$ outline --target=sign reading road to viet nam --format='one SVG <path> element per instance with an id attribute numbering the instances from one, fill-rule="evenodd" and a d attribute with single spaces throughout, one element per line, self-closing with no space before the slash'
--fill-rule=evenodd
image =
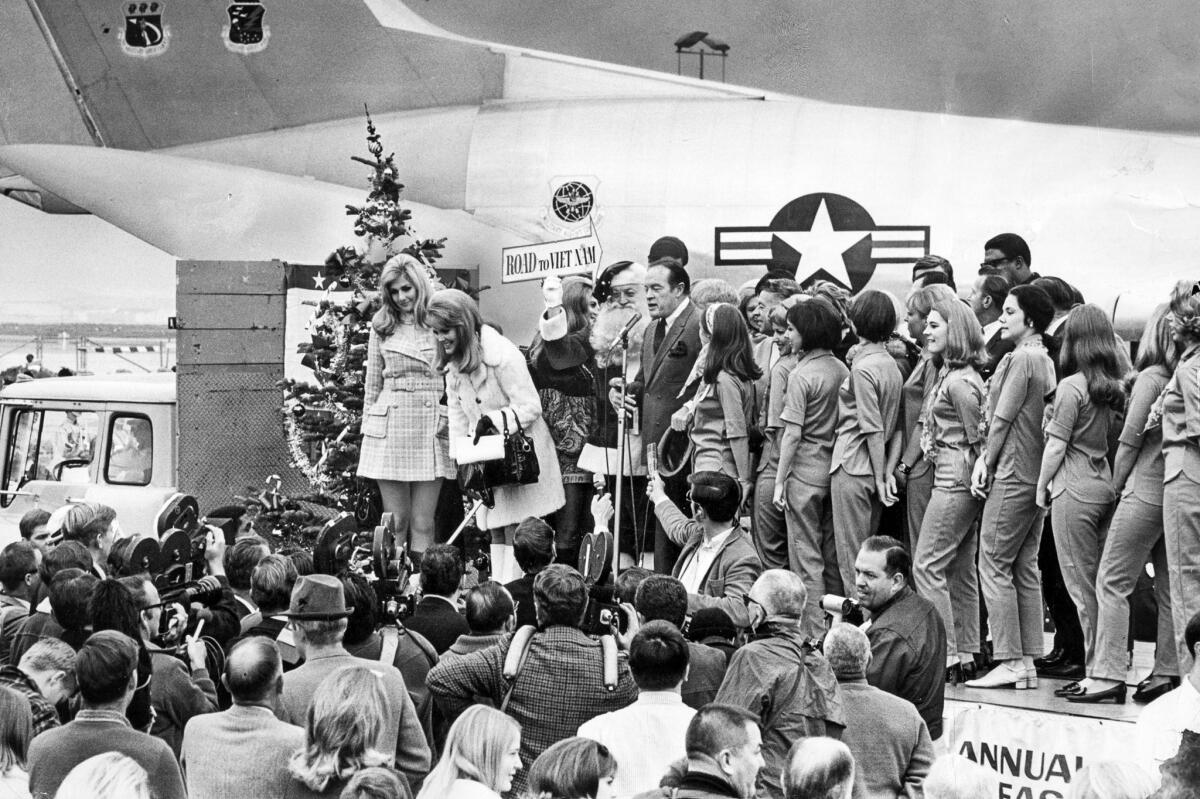
<path id="1" fill-rule="evenodd" d="M 503 248 L 501 283 L 510 283 L 542 279 L 551 275 L 584 274 L 591 276 L 598 270 L 602 257 L 602 249 L 593 224 L 585 236 L 549 242 Z"/>

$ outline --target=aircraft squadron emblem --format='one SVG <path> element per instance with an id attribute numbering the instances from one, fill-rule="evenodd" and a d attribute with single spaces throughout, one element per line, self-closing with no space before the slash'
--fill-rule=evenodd
<path id="1" fill-rule="evenodd" d="M 128 55 L 143 57 L 148 57 L 160 54 L 168 48 L 170 37 L 170 30 L 163 20 L 165 9 L 164 4 L 156 0 L 152 2 L 133 2 L 123 5 L 124 23 L 118 30 L 118 40 L 122 51 Z"/>
<path id="2" fill-rule="evenodd" d="M 879 264 L 911 264 L 930 252 L 930 226 L 877 225 L 865 208 L 847 197 L 831 193 L 812 193 L 794 199 L 781 208 L 767 227 L 720 227 L 715 229 L 715 266 L 777 264 L 795 272 L 797 282 L 805 284 L 817 279 L 833 280 L 855 293 L 866 286 Z"/>
<path id="3" fill-rule="evenodd" d="M 594 195 L 589 186 L 580 181 L 570 181 L 558 187 L 552 198 L 552 207 L 556 216 L 563 221 L 569 223 L 578 223 L 583 221 L 591 212 L 594 205 Z"/>
<path id="4" fill-rule="evenodd" d="M 233 52 L 244 54 L 260 52 L 266 48 L 270 37 L 270 29 L 264 22 L 266 8 L 261 2 L 238 2 L 230 4 L 227 8 L 229 23 L 222 28 L 222 38 L 226 48 Z"/>

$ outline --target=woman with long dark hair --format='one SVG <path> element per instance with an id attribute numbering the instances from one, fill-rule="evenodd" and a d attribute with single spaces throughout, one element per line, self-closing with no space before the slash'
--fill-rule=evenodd
<path id="1" fill-rule="evenodd" d="M 494 507 L 480 507 L 477 518 L 480 529 L 494 530 L 492 561 L 495 579 L 503 583 L 513 578 L 511 531 L 523 518 L 548 516 L 564 505 L 564 492 L 553 441 L 543 418 L 540 399 L 520 349 L 492 327 L 484 324 L 475 301 L 459 290 L 447 289 L 437 292 L 429 303 L 428 318 L 440 346 L 439 366 L 445 372 L 452 458 L 457 442 L 474 435 L 478 421 L 486 415 L 498 430 L 516 431 L 518 424 L 532 440 L 540 469 L 537 483 L 503 485 L 493 489 Z"/>
<path id="2" fill-rule="evenodd" d="M 964 663 L 973 677 L 973 655 L 979 651 L 979 601 L 976 564 L 977 542 L 974 523 L 982 504 L 971 492 L 971 473 L 981 449 L 984 385 L 977 369 L 986 359 L 981 329 L 975 316 L 955 295 L 936 300 L 928 312 L 925 334 L 926 348 L 940 369 L 920 416 L 920 444 L 924 457 L 933 465 L 933 487 L 914 550 L 914 577 L 918 592 L 933 603 L 944 620 L 947 636 L 947 670 L 952 681 L 959 683 L 964 675 Z"/>
<path id="3" fill-rule="evenodd" d="M 1001 336 L 1015 348 L 1001 359 L 989 383 L 985 416 L 987 426 L 986 447 L 975 463 L 972 478 L 972 493 L 985 500 L 981 519 L 979 571 L 981 585 L 988 612 L 996 668 L 979 679 L 966 682 L 968 687 L 993 688 L 1003 687 L 1032 688 L 1038 684 L 1033 659 L 1043 654 L 1043 600 L 1037 560 L 1045 512 L 1037 505 L 1035 476 L 1041 464 L 1044 441 L 1041 425 L 1046 405 L 1055 390 L 1055 370 L 1042 336 L 1055 311 L 1044 290 L 1028 285 L 1015 287 L 1005 299 L 1001 320 Z"/>
<path id="4" fill-rule="evenodd" d="M 850 319 L 859 341 L 848 375 L 840 387 L 837 435 L 833 446 L 831 489 L 837 555 L 845 596 L 851 596 L 855 585 L 854 563 L 861 543 L 877 532 L 882 507 L 895 504 L 895 492 L 887 478 L 886 449 L 898 422 L 903 379 L 895 360 L 885 345 L 896 327 L 896 311 L 889 296 L 880 291 L 863 290 L 850 306 Z"/>
<path id="5" fill-rule="evenodd" d="M 1164 465 L 1163 519 L 1173 615 L 1180 673 L 1187 673 L 1192 667 L 1193 657 L 1184 640 L 1183 633 L 1189 621 L 1200 609 L 1200 281 L 1182 280 L 1174 287 L 1170 302 L 1170 318 L 1174 340 L 1183 350 L 1174 374 L 1163 393 L 1161 410 Z"/>
<path id="6" fill-rule="evenodd" d="M 707 342 L 707 354 L 691 429 L 693 447 L 693 471 L 719 471 L 737 479 L 741 487 L 743 502 L 751 495 L 753 476 L 749 442 L 749 434 L 755 411 L 753 384 L 762 374 L 754 359 L 749 330 L 737 309 L 728 304 L 716 304 L 706 308 L 701 321 L 701 339 Z"/>
<path id="7" fill-rule="evenodd" d="M 552 275 L 543 285 L 545 309 L 539 320 L 539 332 L 529 349 L 529 363 L 542 405 L 543 415 L 554 442 L 564 486 L 565 504 L 554 516 L 555 541 L 558 560 L 573 566 L 577 563 L 580 538 L 589 514 L 592 474 L 579 466 L 579 457 L 596 421 L 595 355 L 590 343 L 590 335 L 599 307 L 594 297 L 590 280 L 578 277 L 559 278 Z"/>
<path id="8" fill-rule="evenodd" d="M 1122 360 L 1108 315 L 1099 307 L 1088 304 L 1073 309 L 1064 324 L 1059 361 L 1064 376 L 1056 390 L 1052 413 L 1046 424 L 1046 440 L 1036 494 L 1039 507 L 1050 508 L 1052 527 L 1066 588 L 1078 610 L 1084 637 L 1086 662 L 1094 660 L 1097 615 L 1096 580 L 1109 516 L 1115 497 L 1107 455 L 1110 429 L 1125 406 Z M 1073 702 L 1125 701 L 1125 680 L 1087 679 L 1067 686 L 1057 692 Z"/>
<path id="9" fill-rule="evenodd" d="M 398 526 L 398 541 L 408 539 L 411 553 L 421 553 L 434 542 L 435 516 L 442 478 L 454 476 L 454 467 L 449 459 L 445 409 L 441 402 L 445 382 L 438 370 L 438 346 L 427 318 L 428 305 L 433 289 L 425 265 L 406 253 L 388 260 L 378 279 L 382 304 L 372 321 L 367 352 L 361 451 L 357 475 L 377 480 L 385 511 L 392 513 Z"/>
<path id="10" fill-rule="evenodd" d="M 1154 589 L 1157 608 L 1157 634 L 1153 670 L 1134 693 L 1134 701 L 1149 702 L 1180 684 L 1165 545 L 1163 539 L 1163 463 L 1161 419 L 1150 425 L 1151 410 L 1170 379 L 1178 360 L 1179 348 L 1172 336 L 1167 304 L 1157 308 L 1148 321 L 1140 341 L 1128 407 L 1113 466 L 1113 489 L 1119 495 L 1100 562 L 1096 584 L 1098 615 L 1094 657 L 1087 665 L 1087 675 L 1094 680 L 1124 681 L 1128 659 L 1129 597 L 1147 561 L 1154 564 Z"/>

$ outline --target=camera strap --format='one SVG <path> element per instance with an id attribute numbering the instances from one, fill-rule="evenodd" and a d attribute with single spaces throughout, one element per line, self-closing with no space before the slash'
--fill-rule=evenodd
<path id="1" fill-rule="evenodd" d="M 378 661 L 389 665 L 394 663 L 395 657 L 399 647 L 399 631 L 394 627 L 386 626 L 380 629 L 382 644 Z"/>

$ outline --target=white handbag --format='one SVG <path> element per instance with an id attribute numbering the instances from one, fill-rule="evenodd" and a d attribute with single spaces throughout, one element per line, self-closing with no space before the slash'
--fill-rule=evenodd
<path id="1" fill-rule="evenodd" d="M 504 434 L 497 432 L 493 434 L 478 435 L 478 424 L 476 434 L 457 437 L 454 442 L 455 462 L 459 464 L 466 464 L 502 460 L 505 456 Z"/>

